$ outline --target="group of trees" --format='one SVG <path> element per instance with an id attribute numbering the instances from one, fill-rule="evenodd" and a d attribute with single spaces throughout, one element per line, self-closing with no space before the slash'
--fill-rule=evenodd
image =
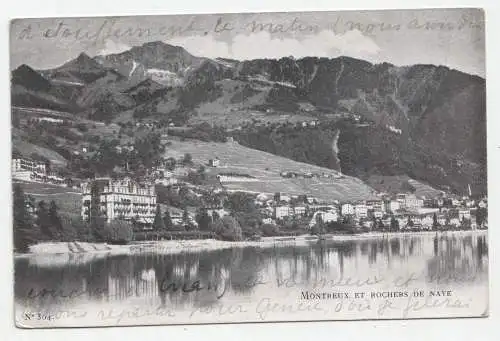
<path id="1" fill-rule="evenodd" d="M 206 122 L 200 124 L 184 130 L 179 130 L 169 129 L 167 134 L 174 136 L 178 136 L 182 138 L 186 138 L 199 140 L 207 142 L 227 142 L 227 134 L 226 130 L 222 127 L 217 126 L 213 126 Z"/>
<path id="2" fill-rule="evenodd" d="M 162 155 L 164 151 L 164 147 L 161 143 L 160 135 L 156 133 L 150 133 L 143 137 L 136 138 L 133 146 L 133 150 L 127 150 L 123 149 L 119 150 L 120 140 L 116 139 L 98 139 L 95 150 L 90 158 L 83 156 L 70 155 L 68 168 L 73 172 L 82 177 L 91 177 L 96 175 L 100 175 L 104 176 L 113 174 L 116 167 L 123 169 L 127 172 L 132 173 L 138 173 L 159 164 L 162 159 Z"/>
<path id="3" fill-rule="evenodd" d="M 13 188 L 13 223 L 14 245 L 15 251 L 24 252 L 28 250 L 29 246 L 41 241 L 47 241 L 52 240 L 63 241 L 72 240 L 76 237 L 73 223 L 66 217 L 60 216 L 56 203 L 52 201 L 48 204 L 42 200 L 36 203 L 25 195 L 21 185 L 15 184 Z"/>
<path id="4" fill-rule="evenodd" d="M 123 244 L 127 243 L 133 239 L 133 228 L 132 223 L 117 219 L 108 223 L 102 215 L 100 211 L 100 206 L 99 193 L 97 185 L 93 185 L 91 191 L 91 201 L 89 218 L 86 222 L 80 217 L 76 217 L 60 216 L 56 203 L 52 201 L 48 204 L 42 200 L 35 204 L 29 201 L 19 184 L 15 184 L 13 189 L 14 243 L 15 250 L 19 252 L 28 252 L 29 246 L 44 241 L 72 241 L 95 242 L 103 242 Z"/>
<path id="5" fill-rule="evenodd" d="M 211 214 L 204 208 L 200 208 L 197 212 L 195 218 L 197 225 L 197 230 L 204 232 L 213 232 L 219 238 L 223 240 L 232 240 L 230 241 L 242 240 L 243 235 L 241 226 L 235 218 L 231 216 L 226 216 L 220 217 L 218 213 L 215 211 Z M 183 211 L 181 224 L 175 225 L 172 221 L 169 211 L 167 209 L 163 215 L 159 204 L 157 206 L 156 212 L 153 224 L 153 233 L 173 231 L 188 231 L 194 228 L 193 224 L 187 210 L 185 208 Z"/>

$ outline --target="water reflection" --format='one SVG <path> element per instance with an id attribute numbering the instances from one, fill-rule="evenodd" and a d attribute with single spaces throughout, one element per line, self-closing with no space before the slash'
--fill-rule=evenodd
<path id="1" fill-rule="evenodd" d="M 287 288 L 283 283 L 293 283 L 306 288 L 322 279 L 354 277 L 360 278 L 372 274 L 382 277 L 388 275 L 395 276 L 423 272 L 430 281 L 442 281 L 446 278 L 468 278 L 472 275 L 487 277 L 487 235 L 438 235 L 428 234 L 423 236 L 412 235 L 358 240 L 313 242 L 309 245 L 262 248 L 254 247 L 228 249 L 216 251 L 167 255 L 151 253 L 104 257 L 86 263 L 69 261 L 63 266 L 53 267 L 45 263 L 38 262 L 36 257 L 15 259 L 15 300 L 26 307 L 61 308 L 85 302 L 93 302 L 98 305 L 112 304 L 118 301 L 136 305 L 160 307 L 169 306 L 179 310 L 188 308 L 209 306 L 220 300 L 235 299 L 252 300 L 259 290 L 287 292 L 296 288 Z"/>

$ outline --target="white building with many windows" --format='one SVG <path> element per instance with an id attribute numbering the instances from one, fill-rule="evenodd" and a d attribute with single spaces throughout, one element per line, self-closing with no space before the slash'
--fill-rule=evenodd
<path id="1" fill-rule="evenodd" d="M 367 218 L 368 216 L 368 209 L 367 205 L 363 203 L 360 203 L 355 206 L 355 214 L 356 218 L 360 219 L 363 218 Z"/>
<path id="2" fill-rule="evenodd" d="M 318 216 L 319 216 L 322 222 L 325 223 L 334 222 L 338 221 L 338 212 L 334 210 L 329 210 L 331 211 L 319 211 L 315 212 L 310 221 L 309 226 L 311 229 L 317 222 Z"/>
<path id="3" fill-rule="evenodd" d="M 341 205 L 341 213 L 343 216 L 348 215 L 354 215 L 355 211 L 355 207 L 350 203 L 346 203 Z"/>
<path id="4" fill-rule="evenodd" d="M 126 220 L 136 219 L 139 223 L 148 224 L 152 224 L 156 213 L 156 196 L 154 184 L 140 184 L 128 178 L 116 180 L 109 178 L 99 178 L 82 184 L 82 218 L 87 221 L 90 217 L 92 201 L 92 188 L 94 180 L 97 186 L 100 204 L 100 212 L 101 216 L 106 218 L 107 222 L 111 221 L 118 218 Z"/>
<path id="5" fill-rule="evenodd" d="M 13 159 L 12 160 L 11 169 L 13 174 L 17 172 L 27 171 L 32 172 L 46 173 L 46 166 L 44 162 L 36 161 L 28 159 L 20 158 L 15 158 Z"/>
<path id="6" fill-rule="evenodd" d="M 293 215 L 293 208 L 292 208 L 289 206 L 284 205 L 282 206 L 278 206 L 274 207 L 273 211 L 273 215 L 274 219 L 282 219 L 291 215 Z"/>

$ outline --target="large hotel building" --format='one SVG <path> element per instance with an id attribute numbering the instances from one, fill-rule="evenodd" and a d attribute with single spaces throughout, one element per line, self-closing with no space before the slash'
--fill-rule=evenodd
<path id="1" fill-rule="evenodd" d="M 96 181 L 99 189 L 100 207 L 101 216 L 105 217 L 108 222 L 118 219 L 130 220 L 134 218 L 140 223 L 145 224 L 152 224 L 155 216 L 156 208 L 156 196 L 154 184 L 141 184 L 128 178 L 116 180 L 109 178 L 99 178 L 82 184 L 82 218 L 89 221 L 92 202 L 91 191 L 93 181 Z"/>

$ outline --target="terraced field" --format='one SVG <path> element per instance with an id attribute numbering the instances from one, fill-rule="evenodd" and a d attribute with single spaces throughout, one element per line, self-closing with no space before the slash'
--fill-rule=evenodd
<path id="1" fill-rule="evenodd" d="M 209 159 L 220 158 L 220 166 L 216 168 L 207 167 L 207 171 L 213 174 L 224 173 L 236 173 L 245 174 L 255 177 L 256 181 L 246 182 L 230 182 L 224 183 L 225 188 L 232 191 L 241 191 L 265 193 L 271 194 L 278 192 L 289 194 L 307 194 L 323 200 L 347 200 L 370 199 L 375 197 L 374 190 L 359 179 L 342 175 L 333 170 L 313 165 L 298 162 L 268 153 L 244 147 L 234 142 L 222 143 L 192 141 L 173 141 L 166 152 L 166 157 L 180 158 L 186 153 L 191 154 L 195 163 L 207 165 Z M 284 171 L 306 173 L 330 174 L 332 177 L 308 178 L 283 178 L 279 174 Z M 331 178 L 335 176 L 341 178 Z"/>

